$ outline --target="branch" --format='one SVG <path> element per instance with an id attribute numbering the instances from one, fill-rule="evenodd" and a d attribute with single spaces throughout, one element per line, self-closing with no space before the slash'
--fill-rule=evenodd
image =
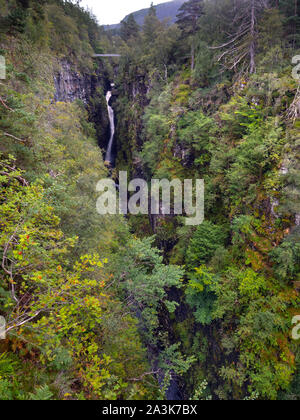
<path id="1" fill-rule="evenodd" d="M 14 239 L 19 227 L 19 225 L 18 225 L 11 237 L 9 239 L 5 246 L 3 253 L 2 263 L 2 267 L 5 273 L 10 276 L 11 290 L 12 297 L 17 303 L 18 305 L 19 301 L 16 296 L 15 291 L 15 289 L 12 271 L 13 270 L 9 271 L 5 266 L 5 264 L 7 260 L 7 253 L 11 243 L 13 240 Z"/>
<path id="2" fill-rule="evenodd" d="M 295 96 L 295 97 L 292 103 L 286 113 L 288 119 L 295 121 L 298 117 L 299 119 L 300 111 L 300 83 L 299 83 Z"/>
<path id="3" fill-rule="evenodd" d="M 129 381 L 139 381 L 144 380 L 142 379 L 146 376 L 157 374 L 160 372 L 160 369 L 159 369 L 156 371 L 147 372 L 143 374 L 138 378 L 133 378 L 127 380 Z"/>
<path id="4" fill-rule="evenodd" d="M 19 175 L 15 176 L 15 177 L 21 184 L 25 186 L 29 186 L 28 182 L 24 178 Z M 16 171 L 16 167 L 14 166 L 12 167 L 8 165 L 3 162 L 2 161 L 2 165 L 6 168 L 12 172 L 14 172 Z M 2 175 L 9 176 L 10 174 L 10 173 L 3 171 L 1 172 L 0 173 Z"/>
<path id="5" fill-rule="evenodd" d="M 25 143 L 26 141 L 27 140 L 23 140 L 15 136 L 5 132 L 2 132 L 3 135 L 14 139 L 14 140 L 18 141 L 22 143 Z"/>
<path id="6" fill-rule="evenodd" d="M 8 110 L 12 112 L 16 112 L 8 106 L 1 96 L 0 97 L 0 101 L 3 106 Z"/>
<path id="7" fill-rule="evenodd" d="M 214 47 L 209 47 L 209 49 L 220 49 L 225 47 L 233 43 L 239 38 L 243 35 L 247 33 L 248 32 L 248 28 L 244 31 L 239 33 L 236 37 L 232 38 L 229 42 L 225 43 L 222 45 Z"/>
<path id="8" fill-rule="evenodd" d="M 21 322 L 8 328 L 5 332 L 6 333 L 7 333 L 13 329 L 17 328 L 31 321 L 37 317 L 42 311 L 41 309 L 40 311 L 36 312 L 33 316 L 28 318 Z M 43 312 L 45 311 L 44 309 Z"/>
<path id="9" fill-rule="evenodd" d="M 27 186 L 29 185 L 27 181 L 23 178 L 20 176 L 15 176 L 15 177 L 23 186 Z M 0 172 L 0 175 L 9 176 L 9 173 L 7 172 Z"/>

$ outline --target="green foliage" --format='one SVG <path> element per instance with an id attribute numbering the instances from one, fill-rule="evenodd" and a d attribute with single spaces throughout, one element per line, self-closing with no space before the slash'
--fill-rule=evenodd
<path id="1" fill-rule="evenodd" d="M 299 229 L 297 229 L 289 235 L 280 245 L 272 250 L 270 254 L 272 259 L 275 264 L 275 273 L 279 280 L 295 280 L 299 277 L 300 269 L 300 254 L 299 233 Z"/>
<path id="2" fill-rule="evenodd" d="M 184 358 L 179 349 L 180 345 L 178 344 L 173 344 L 168 347 L 160 356 L 159 366 L 162 368 L 165 373 L 163 389 L 166 391 L 170 383 L 172 376 L 178 375 L 182 375 L 188 372 L 192 365 L 195 360 L 195 356 L 189 356 L 191 357 Z"/>
<path id="3" fill-rule="evenodd" d="M 53 396 L 52 392 L 49 389 L 47 385 L 46 386 L 42 386 L 38 388 L 34 394 L 30 394 L 30 400 L 36 400 L 40 401 L 51 400 Z"/>
<path id="4" fill-rule="evenodd" d="M 198 30 L 199 19 L 203 13 L 203 0 L 189 0 L 182 5 L 179 10 L 177 17 L 177 23 L 182 31 L 188 35 L 193 34 Z"/>
<path id="5" fill-rule="evenodd" d="M 103 352 L 103 347 L 97 338 L 101 330 L 108 331 L 108 324 L 100 325 L 103 314 L 111 303 L 109 297 L 104 293 L 105 279 L 104 265 L 107 261 L 101 262 L 96 254 L 83 256 L 72 266 L 68 259 L 69 250 L 75 243 L 75 238 L 66 238 L 58 228 L 59 218 L 53 214 L 53 209 L 48 205 L 43 188 L 37 185 L 23 186 L 25 180 L 21 177 L 22 173 L 16 170 L 11 170 L 12 164 L 4 159 L 2 167 L 1 186 L 0 195 L 2 204 L 1 209 L 1 224 L 2 228 L 0 240 L 3 256 L 5 271 L 1 281 L 11 292 L 4 304 L 9 331 L 18 329 L 19 334 L 24 334 L 24 338 L 31 337 L 37 347 L 41 349 L 40 363 L 48 365 L 50 369 L 75 369 L 84 389 L 95 395 L 117 396 L 114 392 L 124 392 L 127 387 L 122 379 L 124 372 L 116 374 L 113 358 Z M 34 398 L 38 399 L 45 398 L 49 399 L 50 395 L 47 388 L 43 388 Z M 15 307 L 13 299 L 19 301 L 20 297 L 28 304 Z M 62 347 L 67 338 L 69 343 L 67 348 Z M 121 324 L 130 323 L 128 316 Z M 119 336 L 124 340 L 127 331 Z M 119 347 L 126 348 L 126 341 Z M 9 266 L 8 261 L 14 261 Z M 89 341 L 89 347 L 84 346 Z"/>
<path id="6" fill-rule="evenodd" d="M 177 24 L 171 25 L 158 19 L 155 8 L 151 7 L 142 27 L 138 27 L 132 15 L 122 24 L 121 37 L 106 33 L 96 24 L 96 19 L 77 2 L 58 0 L 0 0 L 1 53 L 7 58 L 7 79 L 0 84 L 0 258 L 2 262 L 0 277 L 0 308 L 7 321 L 7 338 L 0 346 L 0 399 L 161 399 L 174 379 L 184 382 L 184 398 L 209 399 L 299 399 L 299 349 L 290 336 L 292 318 L 299 308 L 298 286 L 300 271 L 299 230 L 294 224 L 299 221 L 299 159 L 298 84 L 291 76 L 291 56 L 299 54 L 299 11 L 296 2 L 284 0 L 272 1 L 266 10 L 265 2 L 236 0 L 234 8 L 231 0 L 189 1 L 182 6 Z M 118 150 L 117 169 L 128 169 L 132 176 L 188 179 L 205 178 L 206 222 L 194 229 L 182 225 L 183 219 L 175 216 L 129 219 L 130 228 L 121 217 L 99 217 L 95 210 L 97 180 L 108 176 L 96 140 L 105 145 L 107 124 L 104 89 L 108 77 L 116 77 L 116 103 Z M 80 77 L 91 77 L 94 92 L 87 111 L 82 103 L 54 103 L 54 75 L 66 57 Z M 91 60 L 94 53 L 109 50 L 122 54 L 118 62 Z M 151 371 L 155 367 L 163 381 L 160 389 Z M 94 86 L 100 75 L 104 86 Z"/>
<path id="7" fill-rule="evenodd" d="M 0 85 L 1 110 L 0 125 L 1 146 L 0 167 L 1 226 L 0 235 L 0 253 L 5 269 L 1 271 L 0 280 L 1 313 L 8 321 L 7 348 L 19 363 L 14 370 L 1 378 L 1 397 L 7 399 L 150 398 L 156 394 L 155 379 L 148 376 L 143 379 L 143 373 L 149 370 L 144 347 L 140 339 L 136 321 L 128 311 L 126 305 L 112 295 L 110 288 L 116 269 L 114 261 L 118 259 L 120 239 L 123 235 L 124 244 L 130 237 L 124 221 L 118 217 L 111 219 L 99 217 L 95 209 L 96 197 L 95 186 L 98 180 L 107 176 L 93 128 L 89 122 L 86 110 L 78 103 L 53 103 L 53 77 L 57 62 L 64 51 L 64 44 L 52 45 L 56 55 L 52 57 L 45 46 L 39 51 L 40 46 L 27 39 L 21 40 L 17 38 L 9 51 L 8 62 L 15 62 L 14 50 L 20 55 L 15 66 L 9 64 L 7 82 Z M 66 24 L 67 35 L 73 36 L 75 6 L 64 5 L 66 14 L 60 12 L 62 4 L 56 2 L 47 8 L 47 13 L 58 11 L 58 20 L 69 16 L 70 28 Z M 79 55 L 76 65 L 85 58 L 83 53 L 77 50 Z M 50 35 L 51 41 L 55 43 L 55 35 Z M 78 11 L 77 18 L 82 19 L 82 14 Z M 84 49 L 89 55 L 92 50 Z M 111 261 L 108 268 L 107 257 Z M 24 303 L 16 306 L 16 301 Z M 131 379 L 140 377 L 141 381 Z M 11 47 L 9 39 L 6 44 Z M 77 383 L 76 389 L 71 385 Z"/>
<path id="8" fill-rule="evenodd" d="M 130 241 L 120 263 L 120 277 L 121 285 L 129 296 L 129 298 L 146 321 L 145 323 L 148 329 L 148 339 L 155 342 L 155 331 L 158 327 L 158 313 L 164 303 L 170 312 L 174 312 L 176 308 L 176 302 L 169 301 L 167 291 L 172 287 L 181 287 L 181 279 L 183 275 L 183 270 L 179 267 L 169 265 L 167 266 L 163 264 L 163 258 L 160 254 L 157 249 L 152 247 L 155 238 L 150 237 L 143 240 L 136 240 Z"/>
<path id="9" fill-rule="evenodd" d="M 295 304 L 293 295 L 282 289 L 279 295 L 275 280 L 267 281 L 265 277 L 256 273 L 249 269 L 239 272 L 230 268 L 222 280 L 214 285 L 213 289 L 218 296 L 215 308 L 214 317 L 226 317 L 224 323 L 228 322 L 232 325 L 235 319 L 239 319 L 238 325 L 234 333 L 228 336 L 228 341 L 223 340 L 223 344 L 228 352 L 232 353 L 232 348 L 239 348 L 239 363 L 234 363 L 234 366 L 223 366 L 222 371 L 222 376 L 241 386 L 250 378 L 249 392 L 257 391 L 260 397 L 265 398 L 275 399 L 279 388 L 286 388 L 294 372 L 293 357 L 289 349 L 288 338 L 289 322 L 288 317 L 284 315 L 288 307 Z M 280 351 L 281 353 L 278 359 L 274 355 Z"/>
<path id="10" fill-rule="evenodd" d="M 206 325 L 212 323 L 212 315 L 213 305 L 216 299 L 211 287 L 216 280 L 216 278 L 211 274 L 209 269 L 204 265 L 200 267 L 195 269 L 195 273 L 189 274 L 189 281 L 185 292 L 188 305 L 192 308 L 195 319 L 199 324 Z"/>
<path id="11" fill-rule="evenodd" d="M 285 36 L 288 40 L 290 44 L 293 48 L 299 48 L 300 44 L 299 33 L 300 22 L 299 13 L 299 6 L 298 2 L 291 2 L 287 0 L 279 0 L 278 5 L 280 10 L 284 17 Z"/>
<path id="12" fill-rule="evenodd" d="M 132 37 L 136 38 L 139 30 L 139 27 L 134 18 L 133 14 L 130 14 L 127 20 L 123 20 L 121 23 L 121 31 L 120 29 L 121 36 L 124 41 L 127 41 Z"/>
<path id="13" fill-rule="evenodd" d="M 177 130 L 179 141 L 181 146 L 188 149 L 190 154 L 194 155 L 194 164 L 203 168 L 210 160 L 210 147 L 209 147 L 211 139 L 213 139 L 216 132 L 216 126 L 213 120 L 203 114 L 196 111 L 197 112 L 189 112 L 182 117 L 179 121 Z"/>
<path id="14" fill-rule="evenodd" d="M 190 241 L 189 248 L 188 246 L 186 257 L 187 266 L 191 269 L 197 267 L 201 264 L 207 263 L 214 255 L 217 249 L 223 246 L 225 242 L 227 236 L 227 232 L 225 227 L 215 225 L 210 222 L 205 221 L 204 223 L 197 227 L 196 231 Z"/>
<path id="15" fill-rule="evenodd" d="M 280 389 L 288 389 L 296 368 L 295 358 L 300 354 L 289 339 L 290 327 L 290 313 L 296 310 L 298 297 L 291 283 L 299 280 L 298 242 L 297 231 L 290 231 L 291 223 L 299 213 L 297 123 L 293 124 L 287 113 L 295 97 L 297 87 L 291 77 L 290 60 L 292 51 L 296 54 L 296 32 L 294 26 L 288 27 L 287 21 L 296 22 L 291 5 L 284 1 L 277 2 L 279 6 L 264 10 L 255 1 L 255 33 L 249 36 L 250 6 L 246 1 L 234 8 L 230 0 L 212 1 L 201 4 L 200 12 L 203 16 L 189 13 L 190 1 L 183 6 L 180 25 L 181 36 L 176 42 L 177 52 L 160 62 L 167 66 L 168 77 L 161 77 L 159 62 L 152 58 L 153 66 L 146 57 L 155 57 L 150 49 L 161 30 L 155 15 L 149 16 L 139 41 L 132 45 L 127 42 L 127 63 L 120 70 L 120 83 L 127 82 L 120 92 L 118 112 L 122 112 L 122 150 L 132 171 L 147 174 L 148 179 L 155 177 L 190 178 L 205 178 L 206 192 L 206 221 L 194 231 L 180 226 L 180 220 L 163 218 L 154 224 L 158 244 L 164 248 L 166 261 L 186 263 L 184 299 L 189 311 L 180 321 L 173 320 L 176 340 L 181 340 L 184 351 L 198 360 L 193 365 L 196 377 L 184 376 L 192 396 L 202 379 L 207 378 L 208 386 L 214 397 L 224 399 L 278 399 Z M 247 34 L 243 33 L 230 44 L 228 34 L 236 34 L 242 20 Z M 154 226 L 145 229 L 147 220 L 133 226 L 142 237 Z M 251 70 L 253 76 L 242 76 L 249 66 L 251 55 L 254 60 Z M 230 70 L 233 58 L 239 59 L 235 74 Z M 192 73 L 186 65 L 192 48 Z M 200 337 L 191 344 L 196 333 Z"/>

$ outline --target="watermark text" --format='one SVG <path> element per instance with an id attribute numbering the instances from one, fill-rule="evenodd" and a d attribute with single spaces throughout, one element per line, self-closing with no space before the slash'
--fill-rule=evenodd
<path id="1" fill-rule="evenodd" d="M 112 179 L 103 179 L 98 182 L 95 190 L 101 194 L 97 201 L 96 207 L 98 214 L 102 215 L 111 214 L 111 215 L 120 214 L 145 215 L 149 214 L 156 215 L 183 215 L 187 216 L 185 220 L 186 225 L 194 226 L 202 223 L 204 219 L 204 180 L 200 179 L 193 180 L 188 178 L 183 181 L 179 179 L 174 179 L 170 181 L 166 179 L 152 179 L 149 184 L 144 180 L 140 178 L 134 179 L 128 182 L 128 173 L 122 170 L 119 174 L 119 183 L 117 186 Z"/>
<path id="2" fill-rule="evenodd" d="M 5 340 L 6 338 L 6 321 L 4 317 L 2 316 L 0 316 L 0 340 Z"/>
<path id="3" fill-rule="evenodd" d="M 292 320 L 292 324 L 296 326 L 292 329 L 292 338 L 295 340 L 299 340 L 300 338 L 300 315 L 295 315 Z"/>
<path id="4" fill-rule="evenodd" d="M 293 64 L 297 65 L 293 68 L 292 72 L 292 75 L 295 80 L 300 80 L 300 55 L 297 55 L 292 58 L 292 64 Z"/>
<path id="5" fill-rule="evenodd" d="M 5 57 L 0 55 L 0 79 L 2 80 L 6 79 L 6 62 Z"/>

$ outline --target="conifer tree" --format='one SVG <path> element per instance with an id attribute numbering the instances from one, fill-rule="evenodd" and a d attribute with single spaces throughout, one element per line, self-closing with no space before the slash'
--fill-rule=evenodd
<path id="1" fill-rule="evenodd" d="M 148 44 L 152 44 L 154 38 L 158 32 L 160 27 L 161 27 L 161 23 L 157 17 L 156 12 L 156 10 L 152 3 L 147 16 L 146 16 L 144 21 L 143 30 L 145 37 L 146 41 Z"/>
<path id="2" fill-rule="evenodd" d="M 156 9 L 152 1 L 151 4 L 148 14 L 150 16 L 157 16 L 156 11 Z"/>
<path id="3" fill-rule="evenodd" d="M 136 21 L 133 14 L 130 14 L 126 21 L 125 18 L 121 23 L 121 36 L 124 41 L 126 41 L 130 39 L 131 38 L 136 36 L 139 30 L 139 26 Z"/>
<path id="4" fill-rule="evenodd" d="M 279 9 L 285 16 L 285 31 L 289 41 L 293 48 L 299 48 L 300 44 L 300 5 L 299 0 L 273 0 L 278 4 L 276 5 Z"/>
<path id="5" fill-rule="evenodd" d="M 192 62 L 191 66 L 193 71 L 195 64 L 195 35 L 199 27 L 199 20 L 203 13 L 203 0 L 189 0 L 180 7 L 179 12 L 177 16 L 177 23 L 179 27 L 182 31 L 183 38 L 190 37 L 191 39 L 191 54 Z"/>

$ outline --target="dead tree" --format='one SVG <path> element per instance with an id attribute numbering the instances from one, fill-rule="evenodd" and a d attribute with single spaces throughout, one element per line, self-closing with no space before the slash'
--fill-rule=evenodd
<path id="1" fill-rule="evenodd" d="M 299 82 L 298 86 L 294 99 L 287 112 L 287 117 L 288 119 L 293 121 L 293 122 L 299 118 L 300 118 L 300 84 Z"/>
<path id="2" fill-rule="evenodd" d="M 218 61 L 222 62 L 225 68 L 232 70 L 242 66 L 242 70 L 249 72 L 252 74 L 256 72 L 256 56 L 258 33 L 258 24 L 259 18 L 262 14 L 269 6 L 269 0 L 234 0 L 233 5 L 233 15 L 232 30 L 229 36 L 229 40 L 220 46 L 210 47 L 213 49 L 221 49 L 224 51 L 218 56 Z"/>

